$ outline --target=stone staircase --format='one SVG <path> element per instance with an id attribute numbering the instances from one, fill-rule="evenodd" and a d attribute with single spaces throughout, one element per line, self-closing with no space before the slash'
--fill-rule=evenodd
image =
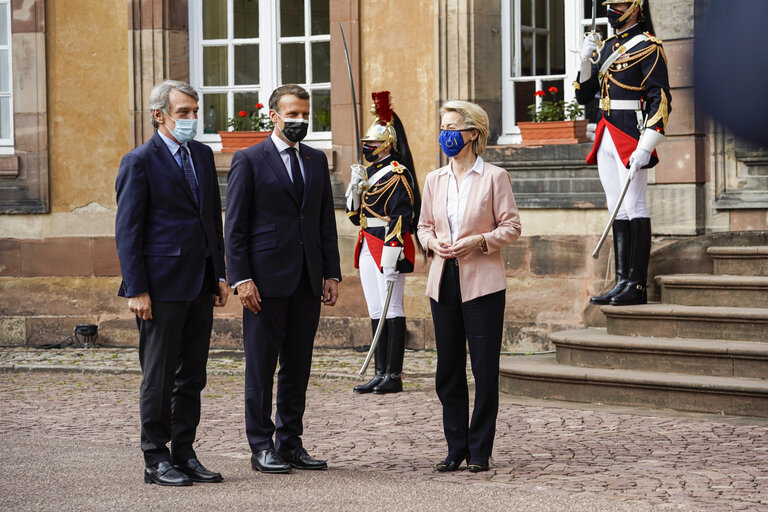
<path id="1" fill-rule="evenodd" d="M 507 393 L 548 399 L 667 408 L 689 411 L 768 417 L 768 245 L 755 246 L 710 246 L 705 250 L 712 263 L 712 273 L 657 275 L 656 280 L 660 302 L 637 306 L 604 306 L 600 309 L 607 319 L 607 327 L 557 332 L 550 336 L 556 347 L 556 354 L 530 357 L 502 359 L 500 388 Z"/>

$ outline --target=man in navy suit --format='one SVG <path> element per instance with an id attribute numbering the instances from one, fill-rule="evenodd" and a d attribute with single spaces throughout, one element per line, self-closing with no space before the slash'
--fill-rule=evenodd
<path id="1" fill-rule="evenodd" d="M 127 297 L 130 310 L 135 314 L 140 335 L 139 354 L 142 371 L 140 395 L 141 445 L 145 460 L 144 482 L 175 486 L 190 485 L 194 482 L 221 482 L 221 475 L 207 470 L 198 460 L 193 447 L 200 416 L 200 394 L 206 383 L 206 368 L 213 317 L 213 306 L 223 307 L 227 300 L 220 198 L 212 150 L 194 139 L 197 124 L 198 93 L 185 82 L 166 81 L 153 88 L 148 101 L 155 133 L 149 141 L 127 154 L 122 160 L 116 181 L 117 209 L 115 238 L 123 279 L 118 295 Z"/>
<path id="2" fill-rule="evenodd" d="M 327 462 L 310 457 L 302 446 L 303 420 L 314 338 L 319 321 L 321 302 L 331 307 L 336 303 L 341 275 L 332 194 L 326 154 L 298 142 L 307 134 L 310 110 L 309 93 L 298 85 L 284 85 L 273 91 L 269 103 L 269 116 L 276 126 L 271 136 L 261 143 L 234 154 L 228 179 L 226 220 L 225 225 L 229 282 L 234 286 L 243 306 L 243 326 L 246 363 L 245 401 L 246 433 L 252 453 L 252 468 L 267 473 L 284 473 L 297 469 L 325 469 Z M 274 424 L 271 418 L 273 380 L 278 359 L 280 363 L 277 381 L 277 408 Z"/>

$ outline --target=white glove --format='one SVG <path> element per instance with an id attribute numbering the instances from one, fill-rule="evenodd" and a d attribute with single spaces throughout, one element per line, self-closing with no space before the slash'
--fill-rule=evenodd
<path id="1" fill-rule="evenodd" d="M 629 174 L 630 180 L 634 178 L 634 176 L 638 169 L 645 167 L 649 162 L 651 157 L 651 153 L 643 149 L 638 148 L 634 151 L 630 157 L 629 162 Z"/>
<path id="2" fill-rule="evenodd" d="M 581 61 L 586 61 L 590 59 L 594 53 L 598 51 L 600 36 L 594 33 L 585 34 L 580 54 Z"/>
<path id="3" fill-rule="evenodd" d="M 394 267 L 383 267 L 382 269 L 385 281 L 393 283 L 397 280 L 399 273 Z"/>
<path id="4" fill-rule="evenodd" d="M 351 176 L 350 185 L 357 187 L 360 183 L 362 181 L 366 178 L 366 174 L 365 167 L 360 164 L 351 164 Z"/>

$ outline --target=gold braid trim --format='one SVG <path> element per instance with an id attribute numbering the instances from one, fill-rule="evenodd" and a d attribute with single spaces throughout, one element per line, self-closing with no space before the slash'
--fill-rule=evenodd
<path id="1" fill-rule="evenodd" d="M 655 69 L 656 65 L 658 64 L 659 58 L 659 53 L 657 50 L 654 63 L 651 69 L 647 74 L 641 83 L 641 85 L 644 85 Z"/>
<path id="2" fill-rule="evenodd" d="M 397 221 L 393 229 L 389 232 L 385 238 L 384 243 L 386 243 L 394 238 L 395 238 L 399 241 L 401 245 L 404 245 L 404 241 L 401 233 L 402 229 L 402 216 L 399 216 Z"/>
<path id="3" fill-rule="evenodd" d="M 661 94 L 661 98 L 658 110 L 656 112 L 653 117 L 652 117 L 647 121 L 646 126 L 649 127 L 655 125 L 660 119 L 662 122 L 662 128 L 665 132 L 669 114 L 668 104 L 668 100 L 664 89 L 660 89 Z"/>

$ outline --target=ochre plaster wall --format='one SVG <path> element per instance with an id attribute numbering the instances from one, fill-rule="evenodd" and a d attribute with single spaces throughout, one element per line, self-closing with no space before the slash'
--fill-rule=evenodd
<path id="1" fill-rule="evenodd" d="M 361 129 L 363 134 L 373 120 L 370 114 L 371 91 L 391 90 L 394 110 L 400 117 L 404 125 L 415 164 L 419 181 L 422 185 L 426 174 L 437 167 L 437 154 L 438 120 L 434 99 L 436 95 L 436 72 L 435 9 L 434 2 L 415 2 L 411 0 L 362 0 L 360 9 L 361 21 L 362 110 Z"/>
<path id="2" fill-rule="evenodd" d="M 46 4 L 48 84 L 50 183 L 52 212 L 68 212 L 95 202 L 108 209 L 114 209 L 114 183 L 121 157 L 131 149 L 130 98 L 129 94 L 130 78 L 127 26 L 128 14 L 125 0 L 82 1 L 78 0 L 49 0 Z"/>

